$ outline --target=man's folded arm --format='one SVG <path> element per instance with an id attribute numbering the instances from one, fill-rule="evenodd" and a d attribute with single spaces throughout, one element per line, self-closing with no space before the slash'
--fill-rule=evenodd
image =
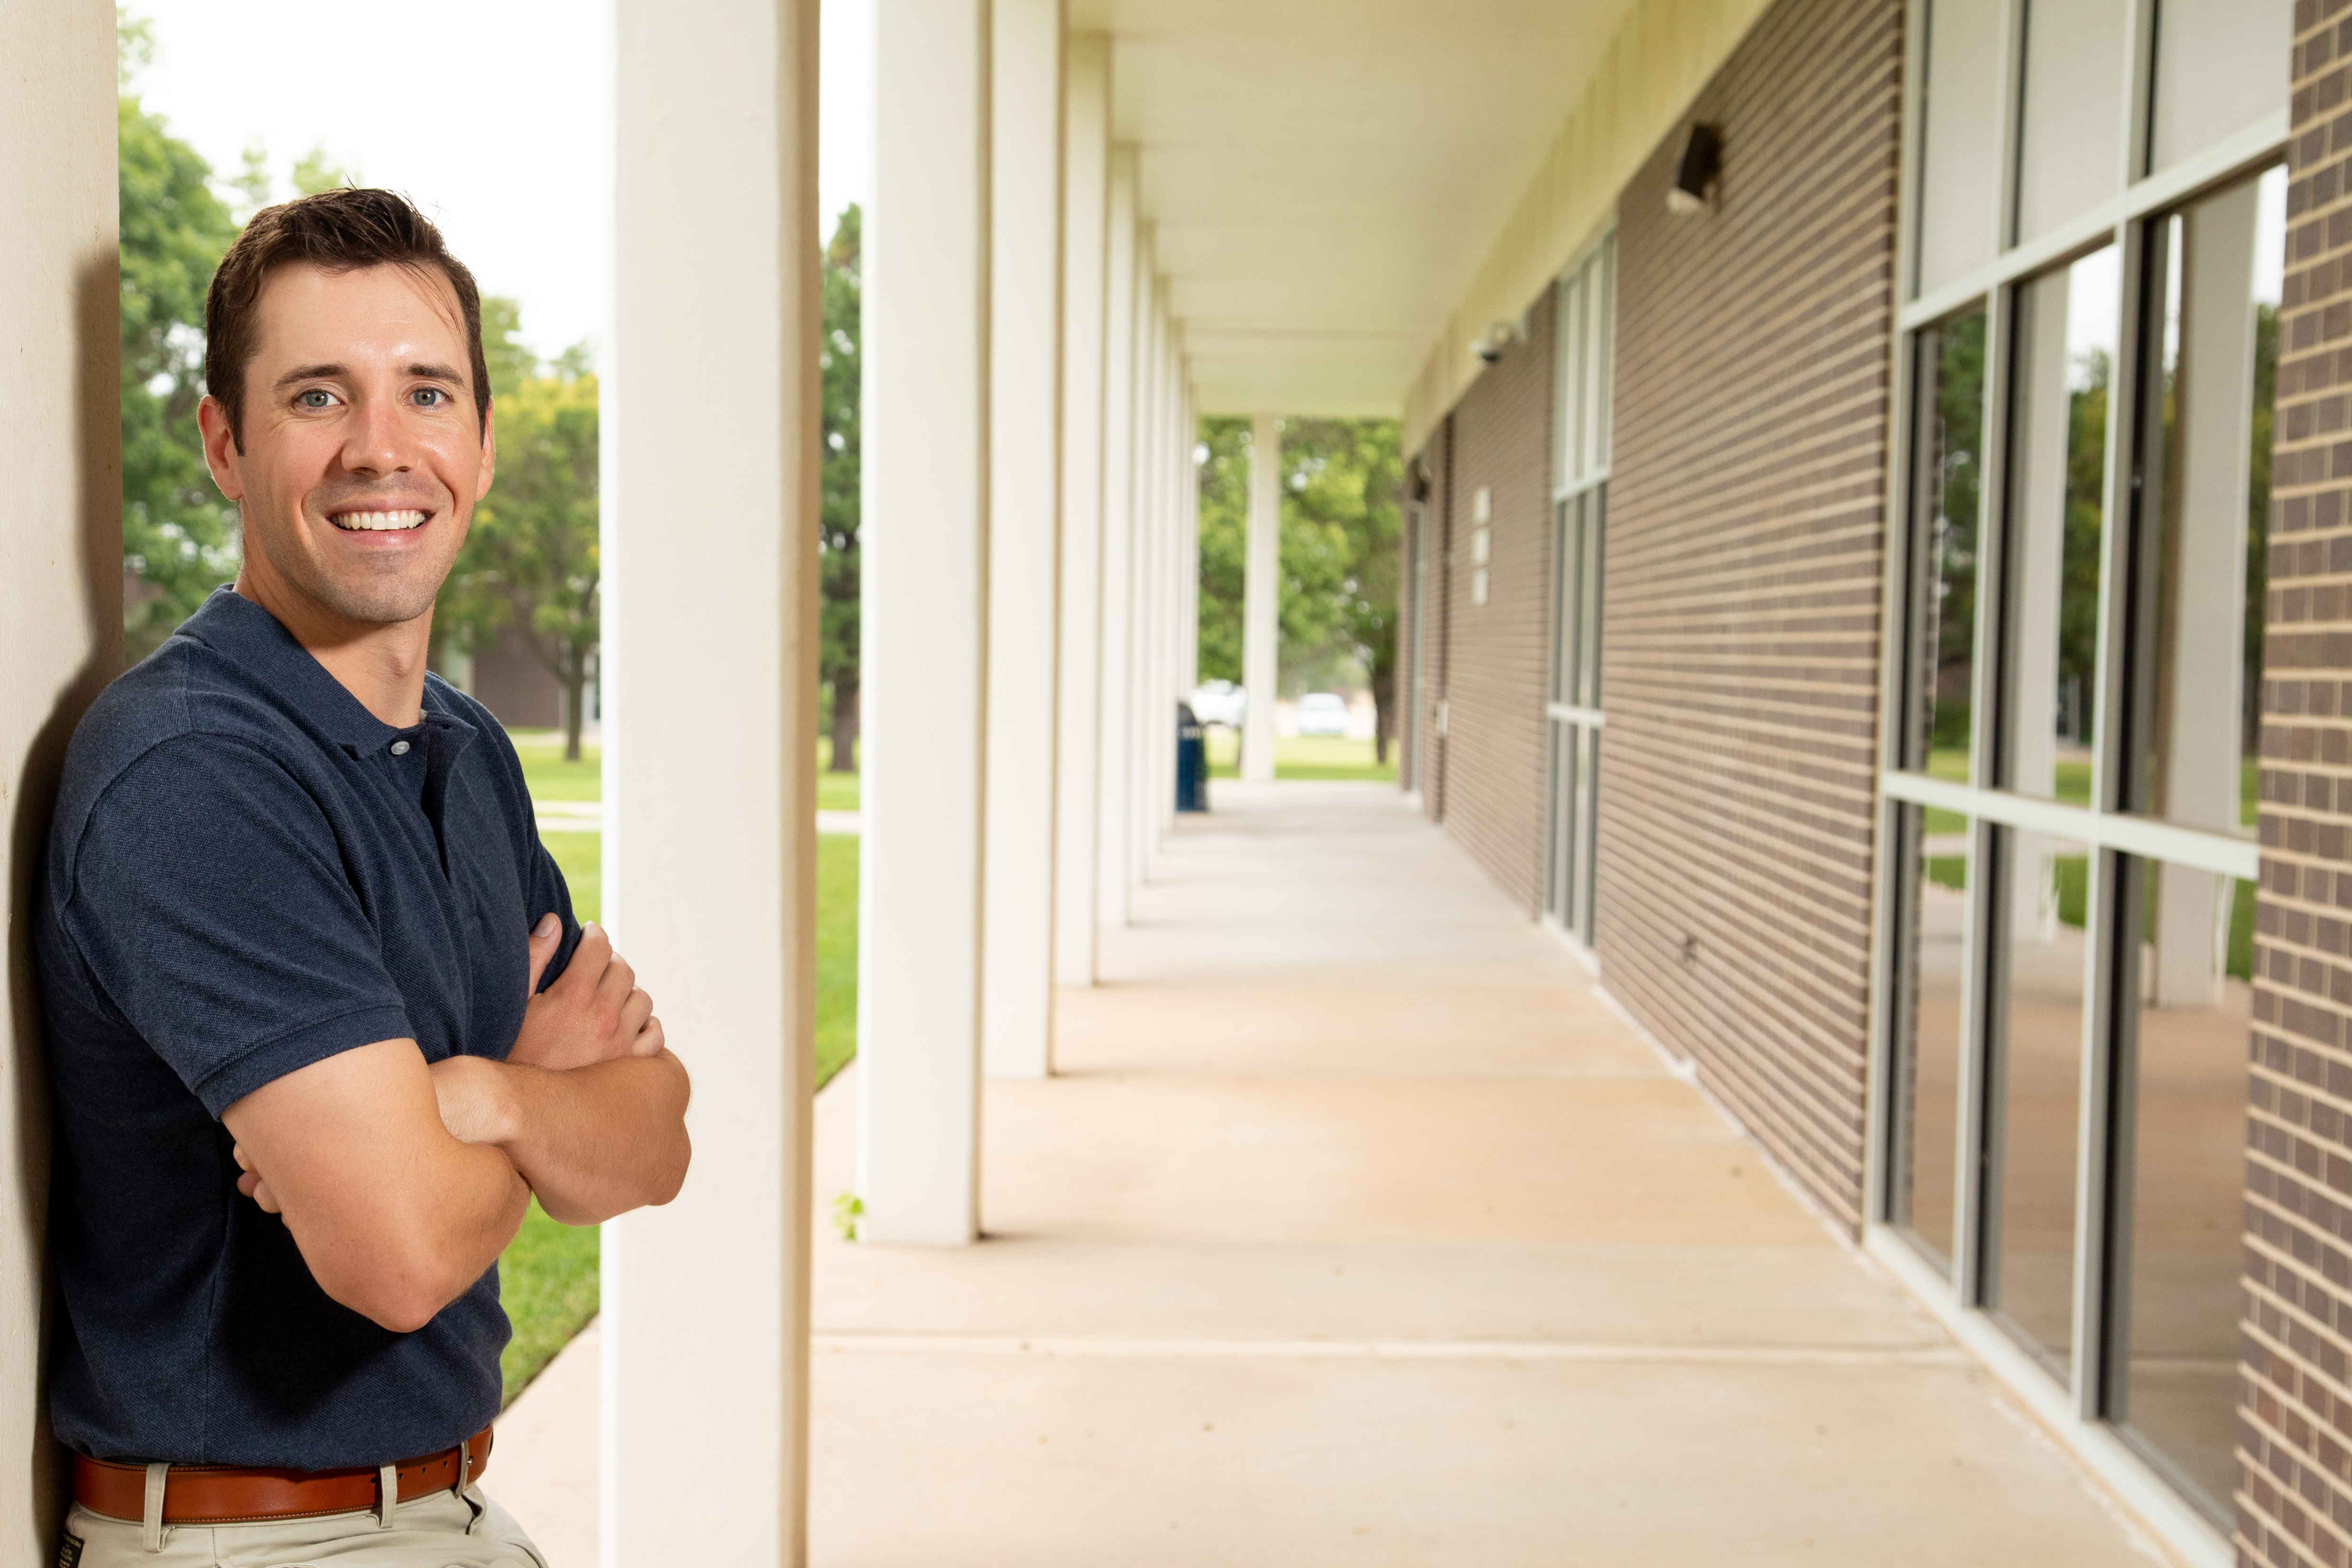
<path id="1" fill-rule="evenodd" d="M 526 1211 L 530 1189 L 511 1161 L 496 1147 L 462 1142 L 444 1125 L 433 1073 L 414 1041 L 397 1038 L 345 1051 L 288 1073 L 237 1099 L 222 1113 L 247 1174 L 239 1185 L 265 1208 L 281 1214 L 316 1281 L 330 1297 L 394 1332 L 415 1332 L 482 1277 L 513 1238 Z"/>
<path id="2" fill-rule="evenodd" d="M 569 1225 L 595 1224 L 641 1206 L 667 1204 L 682 1186 L 692 1153 L 684 1118 L 691 1087 L 683 1063 L 665 1049 L 652 1054 L 623 1056 L 562 1071 L 471 1057 L 452 1057 L 431 1068 L 444 1122 L 456 1136 L 502 1151 L 530 1186 L 551 1218 Z"/>

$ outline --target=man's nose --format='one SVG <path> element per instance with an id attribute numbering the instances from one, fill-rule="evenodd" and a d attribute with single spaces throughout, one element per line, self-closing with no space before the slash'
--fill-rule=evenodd
<path id="1" fill-rule="evenodd" d="M 352 417 L 345 423 L 346 438 L 341 456 L 344 468 L 355 474 L 382 476 L 404 470 L 412 465 L 395 396 L 365 394 L 358 398 Z"/>

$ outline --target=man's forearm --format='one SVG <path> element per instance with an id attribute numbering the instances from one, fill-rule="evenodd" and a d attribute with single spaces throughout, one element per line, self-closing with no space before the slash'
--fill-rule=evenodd
<path id="1" fill-rule="evenodd" d="M 497 1145 L 538 1195 L 546 1212 L 564 1224 L 594 1224 L 635 1207 L 669 1202 L 682 1185 L 691 1152 L 683 1120 L 690 1088 L 682 1062 L 666 1051 L 652 1056 L 621 1058 L 561 1071 L 469 1058 L 471 1107 L 457 1105 L 445 1093 L 445 1113 L 459 1138 Z"/>

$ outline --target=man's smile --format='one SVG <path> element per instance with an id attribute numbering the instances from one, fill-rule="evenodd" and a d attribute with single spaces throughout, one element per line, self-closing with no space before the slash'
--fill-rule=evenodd
<path id="1" fill-rule="evenodd" d="M 421 527 L 430 515 L 427 511 L 417 509 L 375 509 L 331 512 L 328 518 L 334 526 L 345 531 L 404 531 Z"/>

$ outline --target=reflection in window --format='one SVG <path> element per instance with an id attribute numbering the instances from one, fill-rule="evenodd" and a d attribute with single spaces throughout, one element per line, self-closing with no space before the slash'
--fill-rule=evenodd
<path id="1" fill-rule="evenodd" d="M 1914 695 L 1916 721 L 1904 765 L 1959 781 L 1967 779 L 1975 665 L 1976 600 L 1984 396 L 1985 317 L 1980 310 L 1954 319 L 1920 335 L 1920 418 L 1914 507 L 1916 549 L 1923 568 L 1916 643 L 1920 686 Z"/>
<path id="2" fill-rule="evenodd" d="M 2084 915 L 2089 862 L 2084 846 L 2006 828 L 1998 834 L 2005 862 L 2001 883 L 2007 904 L 1999 992 L 2004 998 L 1995 1032 L 1993 1181 L 1995 1225 L 1986 1298 L 2063 1383 L 2071 1374 L 2086 945 Z"/>
<path id="3" fill-rule="evenodd" d="M 2017 299 L 2009 547 L 2007 783 L 2017 792 L 2089 804 L 2104 527 L 2105 434 L 2117 327 L 2119 283 L 2116 252 L 2110 246 L 2020 287 Z"/>
<path id="4" fill-rule="evenodd" d="M 2143 574 L 2157 597 L 2142 655 L 2147 732 L 2132 809 L 2195 827 L 2234 834 L 2255 822 L 2271 430 L 2277 360 L 2279 286 L 2275 259 L 2283 251 L 2286 171 L 2275 169 L 2163 220 L 2151 236 L 2150 267 L 2159 272 L 2161 395 L 2147 471 L 2156 526 L 2142 541 Z"/>
<path id="5" fill-rule="evenodd" d="M 1926 78 L 1922 95 L 1918 231 L 1918 289 L 1932 292 L 1993 259 L 2000 236 L 1999 190 L 2001 12 L 1979 0 L 1931 0 L 1925 12 Z"/>
<path id="6" fill-rule="evenodd" d="M 2108 64 L 2123 58 L 2129 8 L 2126 0 L 2034 0 L 2024 8 L 2026 30 L 2018 176 L 2016 241 L 2024 244 L 2084 214 L 2122 189 L 2124 74 Z"/>
<path id="7" fill-rule="evenodd" d="M 1898 936 L 1904 986 L 1896 1024 L 1896 1082 L 1894 1142 L 1895 1182 L 1890 1218 L 1908 1229 L 1929 1259 L 1948 1274 L 1956 1243 L 1956 1187 L 1969 834 L 1966 818 L 1905 803 L 1894 808 L 1902 859 Z"/>

